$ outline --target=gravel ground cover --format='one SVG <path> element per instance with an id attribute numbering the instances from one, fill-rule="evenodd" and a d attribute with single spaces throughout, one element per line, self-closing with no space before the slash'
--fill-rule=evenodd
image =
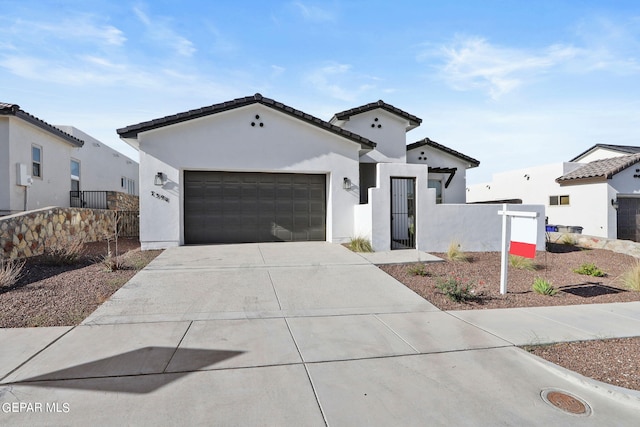
<path id="1" fill-rule="evenodd" d="M 499 294 L 500 274 L 500 253 L 468 253 L 469 262 L 449 261 L 419 265 L 414 264 L 384 265 L 379 267 L 442 310 L 461 310 L 549 306 L 640 301 L 640 292 L 629 291 L 620 283 L 619 276 L 639 261 L 630 256 L 605 250 L 585 250 L 572 246 L 550 244 L 548 252 L 539 252 L 535 258 L 536 270 L 530 271 L 509 267 L 508 280 L 508 293 L 504 295 Z M 625 388 L 640 390 L 640 330 L 639 337 L 624 339 L 615 339 L 526 347 L 527 350 L 547 360 L 591 378 Z M 452 301 L 435 286 L 447 280 L 454 280 L 463 285 L 469 285 L 471 299 L 463 302 Z M 532 283 L 537 276 L 548 280 L 559 291 L 553 296 L 540 295 L 532 290 Z M 581 275 L 572 271 L 590 262 L 607 274 L 603 278 Z M 446 254 L 436 254 L 445 260 Z"/>
<path id="2" fill-rule="evenodd" d="M 140 251 L 138 242 L 134 239 L 119 239 L 118 252 L 124 268 L 110 272 L 101 261 L 107 253 L 107 242 L 86 243 L 83 256 L 76 265 L 49 265 L 40 256 L 28 259 L 17 283 L 12 288 L 0 288 L 0 327 L 5 328 L 48 326 L 76 326 L 131 278 L 134 274 L 145 266 L 162 251 Z M 114 251 L 114 246 L 112 241 L 110 250 Z"/>

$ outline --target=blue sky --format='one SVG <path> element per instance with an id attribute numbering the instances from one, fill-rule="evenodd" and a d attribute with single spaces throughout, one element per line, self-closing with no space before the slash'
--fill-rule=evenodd
<path id="1" fill-rule="evenodd" d="M 488 181 L 495 172 L 568 160 L 597 143 L 640 145 L 640 2 L 608 0 L 466 1 L 190 1 L 58 1 L 0 0 L 0 101 L 18 104 L 26 111 L 50 123 L 72 125 L 135 158 L 133 151 L 116 136 L 117 128 L 258 92 L 328 121 L 333 113 L 381 99 L 423 119 L 422 126 L 406 134 L 408 144 L 426 137 L 480 160 L 481 166 L 468 172 L 469 184 Z"/>

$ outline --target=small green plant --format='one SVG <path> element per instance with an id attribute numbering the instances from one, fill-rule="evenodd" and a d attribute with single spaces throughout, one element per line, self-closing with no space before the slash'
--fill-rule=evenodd
<path id="1" fill-rule="evenodd" d="M 561 239 L 561 243 L 564 245 L 571 246 L 575 246 L 577 242 L 574 236 L 569 234 L 564 234 Z"/>
<path id="2" fill-rule="evenodd" d="M 461 250 L 460 244 L 456 241 L 452 241 L 449 246 L 447 252 L 447 256 L 448 260 L 453 261 L 458 261 L 467 262 L 468 258 L 466 254 Z"/>
<path id="3" fill-rule="evenodd" d="M 414 276 L 428 276 L 429 274 L 426 270 L 425 265 L 423 264 L 413 264 L 407 268 L 407 273 L 408 273 Z"/>
<path id="4" fill-rule="evenodd" d="M 618 280 L 622 283 L 624 287 L 630 290 L 635 291 L 640 291 L 640 260 L 635 265 L 628 270 L 623 273 Z"/>
<path id="5" fill-rule="evenodd" d="M 598 277 L 602 277 L 606 276 L 606 273 L 601 270 L 593 263 L 584 263 L 578 269 L 574 269 L 573 271 L 578 274 L 591 276 Z"/>
<path id="6" fill-rule="evenodd" d="M 545 279 L 539 277 L 534 280 L 532 287 L 533 291 L 539 294 L 544 295 L 551 296 L 555 295 L 558 291 L 550 282 Z"/>
<path id="7" fill-rule="evenodd" d="M 45 243 L 43 259 L 46 263 L 53 265 L 73 265 L 78 263 L 84 252 L 84 240 L 77 236 L 66 239 L 60 238 L 56 240 L 52 239 L 48 239 Z"/>
<path id="8" fill-rule="evenodd" d="M 25 262 L 24 260 L 20 261 L 0 260 L 0 288 L 8 288 L 12 286 L 17 282 L 21 275 Z"/>
<path id="9" fill-rule="evenodd" d="M 370 241 L 363 237 L 353 237 L 350 241 L 348 246 L 351 251 L 358 252 L 373 252 L 372 246 Z"/>
<path id="10" fill-rule="evenodd" d="M 509 255 L 509 265 L 515 268 L 524 270 L 533 271 L 537 269 L 536 265 L 532 259 L 513 255 Z"/>
<path id="11" fill-rule="evenodd" d="M 112 272 L 124 269 L 125 266 L 123 261 L 120 257 L 112 255 L 111 251 L 108 251 L 107 255 L 102 257 L 101 262 L 107 272 Z"/>
<path id="12" fill-rule="evenodd" d="M 451 277 L 445 279 L 438 279 L 436 282 L 436 288 L 451 300 L 455 302 L 464 302 L 469 300 L 473 300 L 477 298 L 475 294 L 473 285 L 464 283 L 457 278 Z"/>

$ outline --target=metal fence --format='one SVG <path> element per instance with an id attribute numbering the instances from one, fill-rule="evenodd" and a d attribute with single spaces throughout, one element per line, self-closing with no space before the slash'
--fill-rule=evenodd
<path id="1" fill-rule="evenodd" d="M 95 209 L 107 209 L 107 191 L 70 191 L 70 207 L 86 208 Z"/>
<path id="2" fill-rule="evenodd" d="M 116 211 L 116 219 L 118 235 L 120 237 L 138 237 L 140 225 L 139 224 L 139 211 Z"/>

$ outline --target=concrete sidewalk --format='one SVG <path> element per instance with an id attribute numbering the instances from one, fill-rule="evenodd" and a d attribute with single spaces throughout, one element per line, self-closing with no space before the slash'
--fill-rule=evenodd
<path id="1" fill-rule="evenodd" d="M 525 425 L 549 423 L 555 425 L 636 425 L 640 394 L 606 387 L 553 367 L 513 345 L 640 335 L 640 303 L 497 310 L 442 312 L 364 259 L 339 245 L 323 243 L 296 243 L 183 247 L 166 250 L 77 328 L 0 329 L 0 425 L 87 425 L 157 424 L 218 425 Z M 546 389 L 559 389 L 585 400 L 592 409 L 590 417 L 571 415 L 545 403 L 540 394 Z"/>

